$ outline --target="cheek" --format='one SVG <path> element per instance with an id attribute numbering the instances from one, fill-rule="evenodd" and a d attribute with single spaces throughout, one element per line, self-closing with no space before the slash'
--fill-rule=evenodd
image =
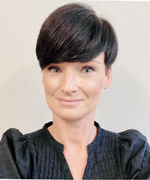
<path id="1" fill-rule="evenodd" d="M 54 105 L 53 98 L 55 93 L 57 89 L 56 85 L 57 84 L 55 79 L 55 81 L 50 79 L 51 78 L 47 76 L 43 76 L 43 83 L 45 94 L 46 101 L 49 108 L 49 109 L 53 110 L 54 106 L 52 105 Z"/>
<path id="2" fill-rule="evenodd" d="M 98 78 L 100 79 L 96 78 L 98 79 L 94 79 L 88 82 L 86 87 L 88 88 L 89 92 L 94 93 L 95 91 L 96 94 L 100 94 L 102 90 L 104 87 L 104 81 L 102 77 L 102 79 Z"/>
<path id="3" fill-rule="evenodd" d="M 43 84 L 46 96 L 47 95 L 52 95 L 53 97 L 54 91 L 55 93 L 57 86 L 56 88 L 57 84 L 56 80 L 54 81 L 55 80 L 50 80 L 50 78 L 48 77 L 44 77 L 43 75 Z"/>
<path id="4" fill-rule="evenodd" d="M 88 81 L 85 87 L 86 89 L 87 95 L 89 99 L 92 103 L 96 103 L 99 102 L 100 97 L 103 89 L 104 87 L 104 78 L 95 78 L 95 79 Z"/>

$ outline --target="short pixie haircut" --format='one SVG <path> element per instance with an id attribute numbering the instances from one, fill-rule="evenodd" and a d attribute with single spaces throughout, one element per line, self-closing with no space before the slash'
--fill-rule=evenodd
<path id="1" fill-rule="evenodd" d="M 41 28 L 38 38 L 36 48 L 36 52 L 39 63 L 42 70 L 48 65 L 52 63 L 71 62 L 86 62 L 90 61 L 104 51 L 105 55 L 105 64 L 107 69 L 111 67 L 116 58 L 118 50 L 118 44 L 116 34 L 112 26 L 106 19 L 98 17 L 92 8 L 84 4 L 78 4 L 74 3 L 72 4 L 68 4 L 61 7 L 57 9 L 51 14 L 47 18 L 44 22 Z"/>

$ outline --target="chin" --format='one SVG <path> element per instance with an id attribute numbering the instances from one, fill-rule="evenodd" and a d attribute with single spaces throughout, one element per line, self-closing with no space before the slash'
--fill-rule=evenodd
<path id="1" fill-rule="evenodd" d="M 77 110 L 77 109 L 72 110 L 74 109 L 65 109 L 65 110 L 58 112 L 57 109 L 54 113 L 54 111 L 52 111 L 55 115 L 56 119 L 58 117 L 66 121 L 71 121 L 69 122 L 75 121 L 79 121 L 84 119 L 86 118 L 87 120 L 89 115 L 91 117 L 92 114 L 92 118 L 94 116 L 93 111 L 90 111 L 86 112 L 88 111 L 84 111 L 80 109 Z"/>
<path id="2" fill-rule="evenodd" d="M 82 119 L 83 119 L 83 117 L 85 116 L 81 115 L 76 116 L 78 115 L 67 114 L 69 115 L 66 114 L 59 117 L 61 117 L 61 118 L 66 120 L 69 121 L 76 121 Z"/>
<path id="3" fill-rule="evenodd" d="M 59 114 L 57 110 L 57 113 L 55 115 L 64 120 L 69 121 L 75 121 L 83 119 L 86 115 L 86 114 L 81 113 L 83 114 L 81 114 L 76 111 L 78 110 L 74 111 L 70 111 L 68 112 L 64 111 L 60 113 Z"/>

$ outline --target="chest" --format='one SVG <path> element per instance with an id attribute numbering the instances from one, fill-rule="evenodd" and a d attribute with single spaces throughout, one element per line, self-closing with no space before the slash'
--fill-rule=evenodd
<path id="1" fill-rule="evenodd" d="M 85 150 L 85 152 L 69 153 L 65 152 L 67 153 L 64 153 L 65 158 L 70 170 L 73 177 L 73 179 L 81 179 L 83 178 L 86 166 L 87 164 L 88 154 Z"/>
<path id="2" fill-rule="evenodd" d="M 89 150 L 88 153 L 78 154 L 73 153 L 71 154 L 66 154 L 61 151 L 58 151 L 50 146 L 43 146 L 40 151 L 39 146 L 37 146 L 38 151 L 34 151 L 32 157 L 33 155 L 32 166 L 31 174 L 30 178 L 41 179 L 72 179 L 78 177 L 78 179 L 122 179 L 122 172 L 120 164 L 118 161 L 119 157 L 119 155 L 116 150 L 107 144 L 106 145 L 108 146 L 101 145 L 103 146 L 97 146 L 97 148 Z"/>

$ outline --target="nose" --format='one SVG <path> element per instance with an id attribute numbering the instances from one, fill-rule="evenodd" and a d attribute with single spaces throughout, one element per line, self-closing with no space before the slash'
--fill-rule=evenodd
<path id="1" fill-rule="evenodd" d="M 77 80 L 78 81 L 77 75 L 70 70 L 70 71 L 65 72 L 62 76 L 61 81 L 61 91 L 64 93 L 70 95 L 68 94 L 76 93 L 78 90 Z"/>

